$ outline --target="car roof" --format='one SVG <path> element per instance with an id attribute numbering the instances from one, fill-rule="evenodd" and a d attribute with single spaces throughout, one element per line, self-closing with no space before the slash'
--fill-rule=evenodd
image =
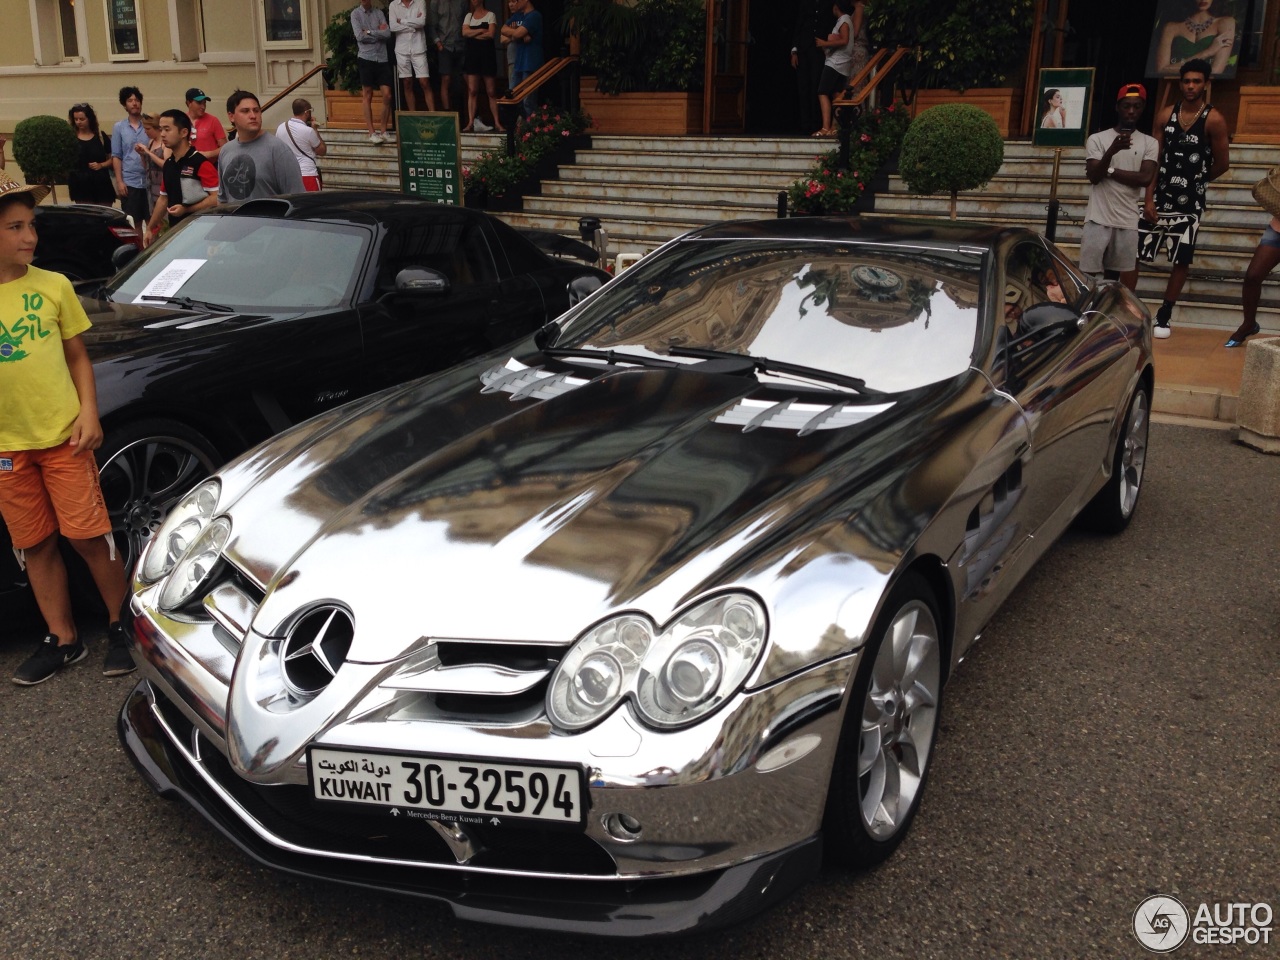
<path id="1" fill-rule="evenodd" d="M 985 249 L 996 248 L 1013 235 L 1029 235 L 1026 229 L 988 223 L 912 217 L 888 217 L 832 216 L 828 217 L 801 217 L 748 221 L 734 221 L 712 225 L 685 236 L 683 240 L 722 239 L 849 241 L 861 243 L 921 243 L 955 249 L 977 247 Z"/>
<path id="2" fill-rule="evenodd" d="M 248 200 L 235 205 L 224 205 L 212 211 L 231 215 L 272 217 L 291 220 L 345 220 L 365 223 L 376 222 L 386 223 L 404 219 L 420 222 L 425 218 L 456 221 L 460 218 L 485 219 L 485 215 L 477 211 L 384 191 L 367 191 L 319 191 Z"/>

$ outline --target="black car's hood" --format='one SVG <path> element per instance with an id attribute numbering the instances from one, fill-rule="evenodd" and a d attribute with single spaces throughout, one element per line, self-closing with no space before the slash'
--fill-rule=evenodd
<path id="1" fill-rule="evenodd" d="M 639 369 L 576 372 L 583 381 L 521 396 L 516 383 L 492 390 L 499 371 L 492 359 L 343 408 L 268 443 L 225 471 L 223 508 L 232 501 L 233 538 L 228 552 L 255 579 L 271 588 L 255 625 L 270 633 L 299 608 L 327 597 L 340 599 L 377 627 L 360 634 L 407 641 L 402 615 L 406 598 L 422 597 L 422 621 L 407 629 L 439 636 L 506 636 L 553 641 L 543 606 L 569 604 L 584 622 L 627 604 L 653 603 L 654 589 L 672 606 L 755 565 L 779 562 L 829 524 L 839 524 L 884 485 L 873 481 L 887 469 L 908 470 L 904 436 L 921 445 L 920 431 L 892 429 L 941 401 L 946 385 L 911 396 L 865 398 L 830 392 L 764 391 L 753 377 L 683 370 Z M 747 420 L 786 398 L 794 401 L 783 416 L 744 431 Z M 805 421 L 844 402 L 825 422 L 842 426 L 799 434 Z M 388 651 L 363 650 L 354 657 L 384 659 Z"/>
<path id="2" fill-rule="evenodd" d="M 80 300 L 92 325 L 83 337 L 91 357 L 96 361 L 133 354 L 156 352 L 175 345 L 190 344 L 193 339 L 224 334 L 294 314 L 268 314 L 263 312 L 227 313 L 205 310 L 189 310 L 166 304 L 148 305 L 111 301 L 82 296 Z"/>

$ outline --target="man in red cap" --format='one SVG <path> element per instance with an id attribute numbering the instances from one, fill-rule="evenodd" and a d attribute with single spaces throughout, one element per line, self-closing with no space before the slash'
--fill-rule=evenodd
<path id="1" fill-rule="evenodd" d="M 1088 138 L 1086 146 L 1086 170 L 1091 186 L 1080 246 L 1079 265 L 1084 272 L 1096 278 L 1100 275 L 1119 279 L 1131 290 L 1137 286 L 1137 269 L 1139 208 L 1144 191 L 1157 172 L 1158 147 L 1155 139 L 1135 129 L 1145 107 L 1147 93 L 1142 83 L 1129 83 L 1120 88 L 1116 103 L 1117 122 L 1114 127 L 1094 134 Z"/>

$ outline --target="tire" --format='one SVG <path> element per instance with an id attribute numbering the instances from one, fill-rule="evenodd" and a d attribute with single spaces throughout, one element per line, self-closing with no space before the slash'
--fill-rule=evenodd
<path id="1" fill-rule="evenodd" d="M 904 838 L 918 809 L 925 786 L 940 715 L 944 649 L 936 600 L 925 579 L 910 571 L 896 583 L 871 632 L 848 703 L 824 817 L 824 847 L 829 862 L 862 870 L 884 861 Z"/>
<path id="2" fill-rule="evenodd" d="M 113 533 L 128 573 L 143 548 L 155 533 L 171 506 L 195 484 L 213 472 L 224 460 L 212 442 L 197 431 L 177 421 L 156 418 L 135 421 L 107 431 L 103 445 L 97 452 L 103 495 L 112 521 Z"/>
<path id="3" fill-rule="evenodd" d="M 1150 392 L 1146 385 L 1140 385 L 1131 400 L 1118 436 L 1113 458 L 1111 477 L 1080 513 L 1079 523 L 1082 527 L 1103 533 L 1118 534 L 1127 527 L 1135 511 L 1144 475 L 1150 420 Z"/>

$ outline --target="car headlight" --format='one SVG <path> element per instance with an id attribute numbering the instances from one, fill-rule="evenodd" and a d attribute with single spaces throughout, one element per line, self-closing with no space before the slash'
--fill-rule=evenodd
<path id="1" fill-rule="evenodd" d="M 170 572 L 179 559 L 191 545 L 216 512 L 220 493 L 220 482 L 211 479 L 203 482 L 189 492 L 173 507 L 152 540 L 139 571 L 141 579 L 148 583 L 154 583 Z"/>
<path id="2" fill-rule="evenodd" d="M 221 552 L 230 535 L 231 525 L 227 517 L 218 517 L 204 528 L 177 562 L 165 583 L 160 595 L 160 606 L 167 610 L 173 610 L 185 604 L 209 578 L 221 558 Z"/>
<path id="3" fill-rule="evenodd" d="M 694 605 L 659 631 L 648 618 L 630 613 L 607 620 L 585 633 L 562 660 L 553 678 L 547 696 L 548 715 L 557 726 L 571 730 L 582 729 L 609 714 L 623 699 L 632 698 L 643 721 L 655 727 L 670 728 L 690 723 L 712 712 L 741 688 L 764 646 L 768 626 L 762 604 L 746 594 L 728 594 Z"/>

